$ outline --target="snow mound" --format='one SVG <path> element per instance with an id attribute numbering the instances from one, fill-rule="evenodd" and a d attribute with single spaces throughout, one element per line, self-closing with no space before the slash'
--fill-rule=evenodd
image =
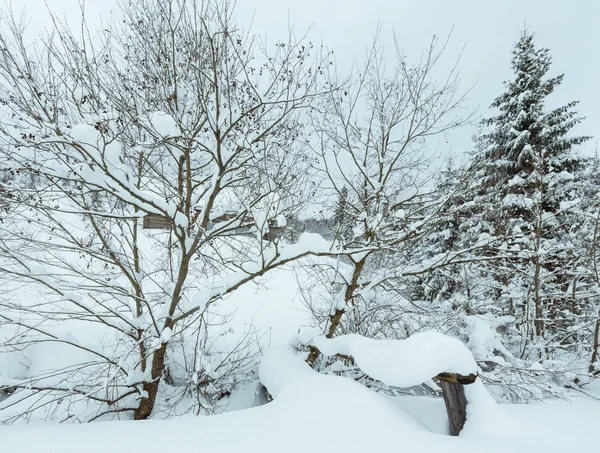
<path id="1" fill-rule="evenodd" d="M 276 398 L 286 385 L 304 378 L 312 378 L 317 375 L 303 359 L 293 353 L 290 347 L 283 346 L 270 348 L 265 354 L 261 362 L 259 369 L 259 375 L 261 383 L 266 387 L 271 395 Z"/>

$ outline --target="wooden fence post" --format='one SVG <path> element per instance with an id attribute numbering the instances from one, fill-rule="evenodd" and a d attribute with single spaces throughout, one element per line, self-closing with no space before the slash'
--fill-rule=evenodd
<path id="1" fill-rule="evenodd" d="M 476 373 L 465 376 L 454 373 L 440 373 L 437 377 L 440 382 L 450 426 L 450 433 L 454 436 L 458 436 L 464 425 L 466 420 L 466 408 L 467 402 L 464 389 L 464 385 L 468 385 L 474 383 L 477 377 Z"/>

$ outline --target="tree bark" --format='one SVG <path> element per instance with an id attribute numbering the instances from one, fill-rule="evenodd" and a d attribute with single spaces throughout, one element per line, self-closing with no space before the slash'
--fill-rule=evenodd
<path id="1" fill-rule="evenodd" d="M 595 324 L 594 333 L 594 337 L 592 353 L 589 370 L 589 373 L 596 375 L 600 373 L 600 370 L 597 369 L 596 366 L 598 359 L 600 344 L 600 310 L 599 310 L 597 319 Z"/>
<path id="2" fill-rule="evenodd" d="M 355 296 L 355 292 L 359 285 L 359 280 L 366 262 L 367 256 L 365 256 L 360 261 L 354 262 L 354 269 L 350 283 L 347 285 L 344 297 L 345 304 L 347 307 Z M 326 338 L 331 339 L 334 335 L 336 330 L 340 324 L 342 317 L 345 312 L 345 309 L 336 309 L 334 313 L 330 317 L 330 326 L 326 335 Z M 319 349 L 313 346 L 309 346 L 310 352 L 308 357 L 306 360 L 309 364 L 313 364 L 317 360 L 320 355 Z"/>
<path id="3" fill-rule="evenodd" d="M 147 419 L 150 415 L 154 407 L 161 379 L 163 374 L 165 363 L 166 350 L 167 344 L 163 343 L 160 348 L 153 353 L 151 375 L 152 381 L 143 383 L 143 390 L 145 394 L 140 400 L 139 405 L 134 414 L 134 420 L 140 420 Z"/>
<path id="4" fill-rule="evenodd" d="M 541 260 L 542 219 L 542 209 L 540 205 L 538 208 L 538 216 L 536 220 L 535 231 L 535 250 L 534 266 L 535 264 L 533 283 L 534 288 L 535 310 L 535 321 L 534 319 L 535 334 L 537 338 L 541 338 L 544 333 L 544 313 L 541 289 L 541 273 L 542 269 Z"/>

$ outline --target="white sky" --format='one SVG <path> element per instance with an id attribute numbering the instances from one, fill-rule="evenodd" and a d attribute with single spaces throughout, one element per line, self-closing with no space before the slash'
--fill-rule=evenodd
<path id="1" fill-rule="evenodd" d="M 448 57 L 456 57 L 464 45 L 460 68 L 464 88 L 475 85 L 469 96 L 469 106 L 484 115 L 493 98 L 503 90 L 502 81 L 511 78 L 509 63 L 511 48 L 525 24 L 536 32 L 536 45 L 550 48 L 554 60 L 551 75 L 566 73 L 565 80 L 551 100 L 556 105 L 573 100 L 581 100 L 579 110 L 588 119 L 577 129 L 577 133 L 595 136 L 600 133 L 600 93 L 599 84 L 600 62 L 597 57 L 597 50 L 600 43 L 600 0 L 301 0 L 238 0 L 238 21 L 245 26 L 255 14 L 253 32 L 275 38 L 286 32 L 289 16 L 297 32 L 303 31 L 312 26 L 309 36 L 314 41 L 322 41 L 327 46 L 334 49 L 339 63 L 346 67 L 354 57 L 361 57 L 379 22 L 384 28 L 384 39 L 391 39 L 392 29 L 409 56 L 416 56 L 429 42 L 433 34 L 444 37 L 454 28 Z M 39 30 L 48 23 L 45 2 L 54 12 L 65 13 L 69 20 L 76 21 L 79 13 L 79 0 L 12 0 L 15 9 L 25 8 L 26 14 L 32 18 L 31 31 Z M 440 143 L 439 150 L 441 154 L 460 154 L 471 147 L 471 138 L 475 127 L 467 127 L 450 135 Z M 86 7 L 91 25 L 100 24 L 100 17 L 115 7 L 116 0 L 87 0 Z M 580 149 L 583 154 L 590 154 L 595 144 L 593 140 Z M 453 64 L 453 58 L 447 58 L 447 64 Z"/>

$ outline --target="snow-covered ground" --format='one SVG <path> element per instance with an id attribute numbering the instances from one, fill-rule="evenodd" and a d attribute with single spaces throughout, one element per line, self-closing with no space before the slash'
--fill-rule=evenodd
<path id="1" fill-rule="evenodd" d="M 600 431 L 596 428 L 600 417 L 600 402 L 588 397 L 574 397 L 571 402 L 551 401 L 545 404 L 517 405 L 496 405 L 479 385 L 468 392 L 471 403 L 467 423 L 460 437 L 450 437 L 443 400 L 425 397 L 391 397 L 379 394 L 348 378 L 316 373 L 288 348 L 280 346 L 311 323 L 298 294 L 296 276 L 288 266 L 272 273 L 257 286 L 249 285 L 218 303 L 215 309 L 236 315 L 229 323 L 234 337 L 250 325 L 266 334 L 263 341 L 273 346 L 262 366 L 260 378 L 274 397 L 274 402 L 252 408 L 262 397 L 255 381 L 230 398 L 229 412 L 220 415 L 195 417 L 190 415 L 166 420 L 96 422 L 88 424 L 53 424 L 37 422 L 0 427 L 0 452 L 16 453 L 25 452 L 63 453 L 128 452 L 161 453 L 166 451 L 214 453 L 229 452 L 306 452 L 313 453 L 339 451 L 346 453 L 388 452 L 456 452 L 467 453 L 508 452 L 553 452 L 570 453 L 600 451 Z M 410 340 L 380 342 L 356 336 L 343 336 L 329 341 L 317 338 L 317 343 L 325 354 L 341 353 L 352 354 L 365 372 L 389 384 L 407 386 L 414 385 L 436 374 L 441 370 L 468 373 L 476 366 L 467 348 L 457 340 L 433 333 L 413 335 Z"/>
<path id="2" fill-rule="evenodd" d="M 600 416 L 600 402 L 576 398 L 572 403 L 560 402 L 545 404 L 500 406 L 510 421 L 509 426 L 499 426 L 496 435 L 450 437 L 446 433 L 446 417 L 443 401 L 424 397 L 386 398 L 346 378 L 320 375 L 316 375 L 289 382 L 271 403 L 255 408 L 199 418 L 187 417 L 175 420 L 152 420 L 141 422 L 104 422 L 76 425 L 59 425 L 35 424 L 0 427 L 0 444 L 3 452 L 12 453 L 22 452 L 71 453 L 141 452 L 150 453 L 170 451 L 215 453 L 236 452 L 323 452 L 342 451 L 346 453 L 387 452 L 459 452 L 464 453 L 517 452 L 594 452 L 600 450 L 600 434 L 597 427 Z M 495 423 L 494 417 L 477 423 Z"/>

